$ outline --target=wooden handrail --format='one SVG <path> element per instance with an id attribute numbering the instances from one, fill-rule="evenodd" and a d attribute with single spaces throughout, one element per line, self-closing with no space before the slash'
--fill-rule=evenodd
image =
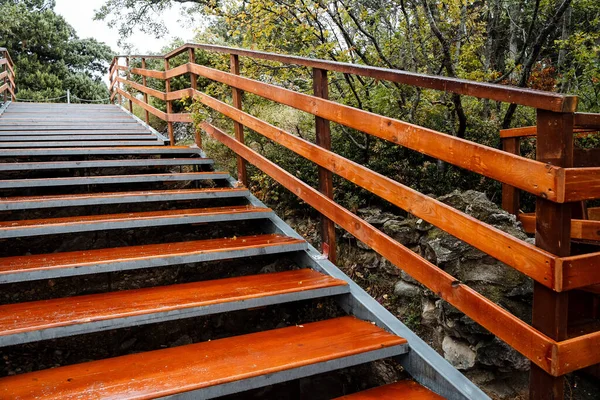
<path id="1" fill-rule="evenodd" d="M 15 73 L 14 69 L 14 65 L 9 53 L 6 48 L 0 48 L 0 66 L 4 66 L 4 70 L 0 74 L 0 94 L 3 94 L 3 99 L 5 103 L 8 100 L 9 94 L 12 101 L 16 101 L 15 91 L 16 87 L 14 80 Z"/>
<path id="2" fill-rule="evenodd" d="M 600 263 L 600 253 L 573 257 L 565 255 L 564 248 L 541 243 L 545 249 L 531 245 L 449 206 L 336 154 L 330 150 L 302 139 L 244 112 L 239 101 L 229 105 L 193 88 L 171 91 L 168 85 L 165 92 L 147 87 L 145 79 L 152 78 L 166 81 L 188 73 L 193 87 L 196 75 L 227 85 L 235 92 L 244 91 L 311 114 L 325 122 L 332 121 L 403 146 L 534 194 L 543 201 L 542 208 L 552 207 L 567 208 L 566 203 L 584 198 L 600 198 L 600 169 L 571 168 L 571 164 L 562 161 L 557 165 L 533 160 L 402 121 L 333 102 L 315 92 L 315 97 L 239 75 L 237 67 L 228 72 L 196 64 L 191 48 L 230 54 L 232 61 L 244 56 L 304 66 L 322 70 L 355 74 L 428 88 L 536 107 L 538 111 L 538 123 L 556 120 L 556 125 L 544 124 L 544 137 L 568 139 L 575 120 L 576 131 L 586 132 L 597 122 L 594 115 L 575 113 L 576 98 L 572 96 L 397 71 L 219 46 L 187 44 L 163 56 L 123 56 L 168 60 L 187 51 L 189 61 L 171 69 L 167 61 L 164 72 L 148 69 L 144 60 L 141 68 L 126 68 L 115 63 L 110 73 L 112 92 L 140 106 L 146 111 L 168 122 L 192 121 L 191 115 L 161 111 L 147 103 L 149 96 L 167 102 L 185 98 L 193 98 L 213 110 L 231 119 L 235 126 L 248 128 L 316 163 L 323 171 L 335 173 L 531 277 L 549 293 L 550 301 L 542 307 L 553 307 L 555 297 L 564 291 L 600 283 L 600 268 L 592 268 Z M 570 353 L 588 345 L 600 343 L 600 331 L 571 342 L 555 336 L 542 327 L 527 324 L 334 202 L 325 189 L 320 192 L 294 177 L 244 144 L 240 133 L 234 139 L 206 121 L 201 126 L 205 131 L 300 197 L 324 216 L 324 222 L 332 221 L 346 230 L 520 352 L 546 373 L 554 376 L 600 362 L 600 353 L 579 357 Z M 120 77 L 119 71 L 143 77 L 143 84 Z M 545 230 L 556 216 L 546 211 L 541 214 Z M 122 89 L 122 84 L 145 95 L 143 101 Z M 570 223 L 563 216 L 555 219 L 562 224 Z M 519 140 L 515 134 L 504 140 Z M 521 132 L 532 132 L 532 128 L 523 128 Z"/>

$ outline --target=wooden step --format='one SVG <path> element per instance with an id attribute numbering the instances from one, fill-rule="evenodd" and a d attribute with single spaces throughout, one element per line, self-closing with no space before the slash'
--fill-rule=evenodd
<path id="1" fill-rule="evenodd" d="M 268 208 L 244 205 L 193 209 L 182 209 L 95 215 L 55 218 L 28 220 L 0 221 L 0 239 L 71 233 L 152 227 L 191 224 L 266 219 L 273 215 L 272 210 Z"/>
<path id="2" fill-rule="evenodd" d="M 7 211 L 29 209 L 64 207 L 130 203 L 199 200 L 221 198 L 244 197 L 249 196 L 249 191 L 244 188 L 207 188 L 202 189 L 161 190 L 149 191 L 114 192 L 106 193 L 90 193 L 63 195 L 33 196 L 13 197 L 0 198 L 0 211 Z"/>
<path id="3" fill-rule="evenodd" d="M 156 158 L 146 159 L 123 159 L 103 160 L 81 161 L 63 161 L 41 162 L 32 162 L 0 163 L 0 171 L 6 172 L 11 171 L 49 170 L 60 169 L 104 168 L 141 167 L 172 166 L 195 165 L 212 165 L 214 160 L 207 158 L 201 158 L 178 158 L 160 159 Z"/>
<path id="4" fill-rule="evenodd" d="M 266 234 L 229 238 L 155 244 L 92 250 L 10 257 L 0 258 L 0 283 L 16 282 L 117 271 L 210 261 L 307 250 L 307 243 L 303 240 L 276 234 Z"/>
<path id="5" fill-rule="evenodd" d="M 113 134 L 101 134 L 97 135 L 92 133 L 93 134 L 76 134 L 54 135 L 39 135 L 35 136 L 29 135 L 24 136 L 19 133 L 11 133 L 11 136 L 0 135 L 0 142 L 42 142 L 55 141 L 59 142 L 70 141 L 105 141 L 142 140 L 157 140 L 158 137 L 149 132 L 142 134 L 131 134 L 127 135 Z"/>
<path id="6" fill-rule="evenodd" d="M 396 400 L 400 399 L 413 400 L 443 400 L 444 398 L 415 382 L 410 380 L 406 380 L 390 384 L 345 396 L 340 397 L 335 400 Z"/>
<path id="7" fill-rule="evenodd" d="M 201 153 L 201 149 L 184 146 L 154 146 L 124 147 L 115 146 L 113 147 L 80 148 L 47 148 L 7 149 L 0 149 L 0 157 L 35 156 L 71 156 L 94 155 L 158 155 L 156 154 L 165 155 L 183 154 L 196 155 Z"/>
<path id="8" fill-rule="evenodd" d="M 160 182 L 185 181 L 216 180 L 229 178 L 229 173 L 216 171 L 214 172 L 171 173 L 155 174 L 123 175 L 109 175 L 55 178 L 20 179 L 8 180 L 0 180 L 0 189 L 29 188 L 33 187 L 37 188 L 42 187 L 65 186 L 91 185 L 108 184 L 135 183 Z"/>
<path id="9" fill-rule="evenodd" d="M 116 140 L 112 141 L 108 140 L 96 141 L 91 140 L 87 141 L 80 141 L 74 140 L 70 141 L 22 142 L 0 142 L 0 148 L 24 148 L 33 147 L 37 148 L 46 147 L 81 147 L 98 146 L 102 147 L 107 146 L 148 146 L 150 145 L 163 146 L 164 142 L 155 137 L 154 142 L 149 140 L 124 140 L 118 141 Z"/>
<path id="10" fill-rule="evenodd" d="M 137 129 L 133 130 L 124 129 L 119 131 L 111 130 L 70 130 L 66 131 L 54 130 L 36 130 L 12 132 L 10 131 L 0 131 L 0 137 L 10 137 L 17 135 L 21 137 L 28 136 L 38 136 L 42 135 L 54 137 L 54 136 L 67 135 L 86 135 L 90 134 L 95 135 L 129 135 L 152 134 L 151 130 L 141 130 Z"/>
<path id="11" fill-rule="evenodd" d="M 206 389 L 219 387 L 219 394 L 224 395 L 236 387 L 232 384 L 236 382 L 247 390 L 280 382 L 346 367 L 386 357 L 406 353 L 406 340 L 384 331 L 373 324 L 348 316 L 334 319 L 172 348 L 153 351 L 24 374 L 0 379 L 0 398 L 15 399 L 78 399 L 82 397 L 130 399 L 143 399 L 167 396 L 185 392 L 198 391 L 195 398 L 211 397 Z"/>
<path id="12" fill-rule="evenodd" d="M 104 330 L 135 326 L 145 324 L 239 310 L 343 294 L 349 291 L 346 282 L 309 269 L 302 269 L 283 272 L 239 277 L 158 287 L 23 303 L 0 306 L 0 346 L 4 346 Z"/>

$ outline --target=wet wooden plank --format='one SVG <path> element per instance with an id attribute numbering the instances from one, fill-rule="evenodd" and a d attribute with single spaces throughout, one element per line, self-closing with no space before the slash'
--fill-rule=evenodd
<path id="1" fill-rule="evenodd" d="M 304 243 L 303 240 L 275 234 L 268 234 L 264 235 L 246 236 L 241 237 L 203 240 L 145 245 L 103 249 L 22 256 L 0 258 L 0 276 L 25 272 L 54 270 L 64 268 L 78 268 L 113 263 L 121 263 L 129 261 L 151 260 L 156 258 L 179 257 L 186 255 L 226 252 L 242 249 L 261 248 Z"/>
<path id="2" fill-rule="evenodd" d="M 35 398 L 43 395 L 45 399 L 59 399 L 64 400 L 80 398 L 83 393 L 100 398 L 138 399 L 160 397 L 232 382 L 368 352 L 405 345 L 406 341 L 371 324 L 352 317 L 343 317 L 328 320 L 195 344 L 96 361 L 0 379 L 0 396 L 10 398 Z"/>
<path id="3" fill-rule="evenodd" d="M 248 190 L 244 188 L 206 188 L 202 189 L 185 189 L 140 191 L 92 193 L 37 196 L 5 197 L 0 198 L 0 211 L 38 208 L 44 208 L 65 207 L 85 205 L 112 204 L 166 201 L 181 201 L 212 198 L 244 197 L 249 194 Z"/>
<path id="4" fill-rule="evenodd" d="M 37 162 L 22 162 L 0 163 L 0 171 L 18 171 L 41 170 L 64 169 L 99 168 L 128 167 L 149 167 L 172 166 L 195 165 L 210 165 L 214 163 L 211 159 L 203 158 L 193 158 L 169 158 L 161 159 L 157 158 L 145 159 L 126 159 L 104 160 L 80 161 L 59 161 Z"/>
<path id="5" fill-rule="evenodd" d="M 165 155 L 170 154 L 172 155 L 177 154 L 200 155 L 200 149 L 186 146 L 140 146 L 132 147 L 112 146 L 110 147 L 92 147 L 70 148 L 64 147 L 60 148 L 56 148 L 0 149 L 0 157 L 33 156 L 39 157 L 44 156 L 73 155 L 145 155 L 156 154 Z"/>
<path id="6" fill-rule="evenodd" d="M 239 277 L 191 283 L 72 297 L 5 305 L 0 307 L 0 337 L 61 327 L 171 311 L 232 302 L 246 301 L 251 299 L 336 286 L 345 286 L 346 282 L 309 269 L 303 269 L 283 272 Z"/>
<path id="7" fill-rule="evenodd" d="M 52 147 L 82 147 L 97 146 L 101 147 L 108 146 L 147 146 L 153 143 L 151 140 L 104 140 L 100 141 L 90 140 L 84 141 L 72 140 L 70 141 L 32 141 L 6 142 L 0 141 L 0 147 L 5 149 L 9 148 L 24 149 L 29 148 Z M 156 137 L 155 136 L 154 141 L 155 146 L 163 146 L 164 142 Z"/>
<path id="8" fill-rule="evenodd" d="M 393 383 L 337 398 L 336 400 L 399 400 L 403 399 L 408 400 L 443 400 L 444 398 L 417 383 L 417 382 L 410 380 L 407 380 Z"/>
<path id="9" fill-rule="evenodd" d="M 0 180 L 0 189 L 36 187 L 71 186 L 105 184 L 130 183 L 155 182 L 182 181 L 208 180 L 219 179 L 227 179 L 230 175 L 226 172 L 222 172 L 217 171 L 213 172 L 170 173 L 160 174 L 119 175 L 100 175 L 77 177 L 48 178 Z"/>
<path id="10" fill-rule="evenodd" d="M 266 218 L 273 211 L 268 208 L 245 205 L 243 206 L 227 206 L 191 209 L 162 210 L 158 211 L 130 212 L 126 213 L 93 215 L 41 219 L 0 221 L 0 238 L 22 237 L 40 235 L 115 229 L 120 229 L 151 226 L 173 225 L 191 223 L 198 223 L 215 220 L 227 220 L 236 221 L 244 219 Z"/>

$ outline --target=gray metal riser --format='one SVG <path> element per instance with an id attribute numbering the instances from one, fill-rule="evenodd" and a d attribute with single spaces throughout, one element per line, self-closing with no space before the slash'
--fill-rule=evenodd
<path id="1" fill-rule="evenodd" d="M 103 184 L 137 183 L 156 182 L 161 182 L 184 181 L 226 179 L 230 176 L 226 173 L 205 173 L 201 174 L 189 173 L 183 173 L 179 174 L 175 173 L 173 174 L 159 174 L 137 175 L 109 176 L 91 176 L 72 178 L 23 179 L 19 180 L 0 180 L 0 189 L 37 188 L 43 187 L 64 186 L 94 185 Z"/>
<path id="2" fill-rule="evenodd" d="M 80 161 L 35 162 L 15 163 L 0 163 L 0 172 L 17 171 L 51 170 L 60 169 L 102 168 L 123 167 L 144 167 L 167 166 L 200 165 L 211 165 L 215 162 L 211 159 L 203 158 L 177 158 L 173 159 L 154 159 L 104 160 Z"/>
<path id="3" fill-rule="evenodd" d="M 39 136 L 82 135 L 129 135 L 152 134 L 151 130 L 146 130 L 144 131 L 137 129 L 135 130 L 110 130 L 106 131 L 100 130 L 77 130 L 59 131 L 61 130 L 53 131 L 42 131 L 38 130 L 28 131 L 0 131 L 0 137 L 10 137 L 15 135 L 22 136 Z"/>
<path id="4" fill-rule="evenodd" d="M 129 141 L 72 141 L 46 142 L 0 142 L 0 148 L 25 148 L 30 147 L 34 148 L 45 147 L 69 147 L 108 146 L 146 146 L 155 145 L 160 146 L 164 145 L 164 142 L 155 138 L 154 142 L 149 140 L 143 141 L 137 141 L 133 140 Z"/>
<path id="5" fill-rule="evenodd" d="M 212 252 L 187 255 L 160 257 L 156 257 L 151 259 L 115 261 L 98 263 L 91 265 L 79 266 L 23 272 L 0 274 L 0 284 L 21 282 L 64 277 L 73 276 L 78 276 L 110 272 L 141 269 L 204 262 L 216 261 L 250 257 L 286 253 L 292 253 L 305 250 L 307 247 L 307 243 L 300 243 L 288 244 L 264 247 L 249 248 L 217 252 Z"/>
<path id="6" fill-rule="evenodd" d="M 0 239 L 18 238 L 47 235 L 88 232 L 141 228 L 181 225 L 235 221 L 242 221 L 262 219 L 267 219 L 274 213 L 270 212 L 248 212 L 246 213 L 226 213 L 211 215 L 198 215 L 194 216 L 186 215 L 164 216 L 138 219 L 96 222 L 85 222 L 67 223 L 37 226 L 11 227 L 5 228 L 0 226 Z"/>
<path id="7" fill-rule="evenodd" d="M 0 142 L 28 142 L 47 141 L 45 142 L 54 141 L 104 141 L 109 140 L 109 141 L 132 140 L 157 140 L 156 136 L 149 132 L 146 134 L 132 134 L 128 135 L 114 134 L 77 134 L 55 135 L 22 135 L 19 133 L 12 133 L 10 136 L 6 135 L 0 135 Z"/>
<path id="8" fill-rule="evenodd" d="M 227 191 L 199 193 L 184 193 L 162 194 L 144 194 L 129 196 L 120 196 L 116 195 L 111 197 L 102 196 L 94 197 L 87 197 L 68 199 L 42 200 L 37 200 L 13 202 L 0 200 L 0 211 L 12 211 L 30 209 L 53 208 L 98 205 L 140 203 L 145 202 L 157 202 L 203 200 L 222 198 L 242 198 L 249 195 L 249 191 Z"/>
<path id="9" fill-rule="evenodd" d="M 98 155 L 179 155 L 183 154 L 192 155 L 201 155 L 201 150 L 197 148 L 174 148 L 167 146 L 153 146 L 150 148 L 142 148 L 136 149 L 135 147 L 123 148 L 83 148 L 37 149 L 33 148 L 29 149 L 0 149 L 0 157 L 35 156 L 61 156 Z"/>

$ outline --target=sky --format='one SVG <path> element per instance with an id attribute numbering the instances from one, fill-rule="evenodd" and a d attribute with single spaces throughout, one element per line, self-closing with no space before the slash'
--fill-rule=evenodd
<path id="1" fill-rule="evenodd" d="M 56 0 L 56 4 L 55 11 L 66 19 L 66 21 L 76 29 L 77 33 L 80 38 L 87 38 L 91 37 L 108 44 L 114 51 L 119 52 L 120 49 L 117 43 L 119 38 L 117 28 L 109 29 L 104 21 L 93 21 L 94 10 L 98 9 L 104 2 L 104 0 Z M 180 7 L 175 5 L 172 9 L 162 14 L 164 19 L 170 21 L 170 29 L 167 35 L 157 40 L 153 35 L 144 34 L 138 31 L 127 41 L 134 46 L 137 53 L 157 52 L 162 47 L 170 43 L 174 37 L 178 37 L 186 41 L 191 41 L 194 35 L 194 31 L 191 27 L 178 23 Z"/>

